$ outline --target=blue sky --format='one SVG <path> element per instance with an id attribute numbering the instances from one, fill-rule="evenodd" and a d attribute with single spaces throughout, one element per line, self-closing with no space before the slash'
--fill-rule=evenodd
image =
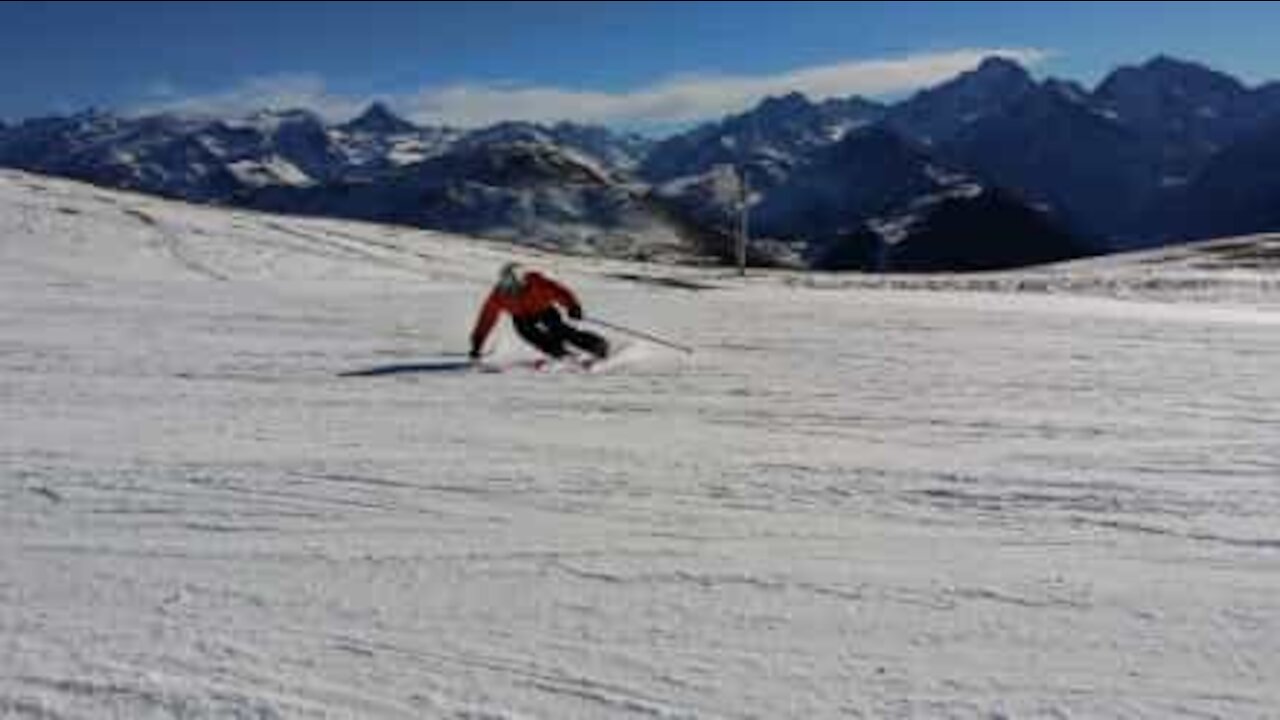
<path id="1" fill-rule="evenodd" d="M 1280 26 L 1280 3 L 926 2 L 867 3 L 649 2 L 302 3 L 248 2 L 0 3 L 0 39 L 7 61 L 0 65 L 0 118 L 11 120 L 96 107 L 127 111 L 166 109 L 238 114 L 260 106 L 304 105 L 338 119 L 379 97 L 418 121 L 473 125 L 504 118 L 552 120 L 562 117 L 627 126 L 680 124 L 739 110 L 768 95 L 796 88 L 815 96 L 860 94 L 896 98 L 960 72 L 986 53 L 1006 53 L 1036 72 L 1093 83 L 1110 68 L 1164 53 L 1199 61 L 1253 82 L 1280 78 L 1280 54 L 1273 51 Z"/>

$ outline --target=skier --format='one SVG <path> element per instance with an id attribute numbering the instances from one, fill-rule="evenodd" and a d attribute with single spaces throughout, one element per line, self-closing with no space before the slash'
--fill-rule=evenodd
<path id="1" fill-rule="evenodd" d="M 567 344 L 581 349 L 600 359 L 608 356 L 609 344 L 603 337 L 577 328 L 565 323 L 557 306 L 563 307 L 571 319 L 578 320 L 582 318 L 581 304 L 569 289 L 537 272 L 526 270 L 515 262 L 504 264 L 500 272 L 498 281 L 483 305 L 471 334 L 470 358 L 479 359 L 485 340 L 503 311 L 510 312 L 516 330 L 523 339 L 550 357 L 560 359 L 568 354 Z"/>

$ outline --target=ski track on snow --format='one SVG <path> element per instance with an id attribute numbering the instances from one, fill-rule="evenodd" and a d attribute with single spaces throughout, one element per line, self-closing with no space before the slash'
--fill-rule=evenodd
<path id="1" fill-rule="evenodd" d="M 434 233 L 197 207 L 0 171 L 0 663 L 0 718 L 365 718 L 1276 717 L 1280 702 L 1280 389 L 1280 297 L 1269 278 L 1118 259 L 970 278 L 873 278 L 763 274 L 739 281 L 726 272 L 557 257 Z M 340 377 L 340 372 L 458 353 L 494 270 L 512 255 L 569 280 L 593 313 L 697 345 L 692 357 L 617 336 L 620 356 L 591 371 Z M 494 343 L 502 358 L 523 353 L 505 327 Z"/>

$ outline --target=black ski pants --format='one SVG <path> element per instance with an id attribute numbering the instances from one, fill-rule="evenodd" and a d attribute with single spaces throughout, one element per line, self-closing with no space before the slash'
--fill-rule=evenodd
<path id="1" fill-rule="evenodd" d="M 608 342 L 602 337 L 594 333 L 576 328 L 565 323 L 557 309 L 550 308 L 533 316 L 513 318 L 513 323 L 520 336 L 546 354 L 554 358 L 562 358 L 568 353 L 566 343 L 601 358 L 608 354 Z"/>

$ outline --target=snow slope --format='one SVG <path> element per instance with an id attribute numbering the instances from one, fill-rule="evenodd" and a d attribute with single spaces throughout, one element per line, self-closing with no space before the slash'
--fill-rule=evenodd
<path id="1" fill-rule="evenodd" d="M 912 279 L 769 274 L 742 281 L 720 272 L 539 256 L 480 241 L 352 223 L 291 219 L 199 208 L 6 171 L 0 174 L 0 718 L 379 718 L 1280 717 L 1280 376 L 1280 317 L 1266 273 L 1162 262 L 1093 261 L 1020 274 Z M 697 345 L 690 359 L 649 345 L 602 374 L 422 374 L 355 379 L 337 374 L 379 363 L 411 362 L 461 350 L 474 310 L 497 266 L 515 253 L 579 288 L 590 312 Z M 1199 277 L 1194 300 L 1152 277 Z M 497 351 L 518 353 L 507 330 Z"/>

